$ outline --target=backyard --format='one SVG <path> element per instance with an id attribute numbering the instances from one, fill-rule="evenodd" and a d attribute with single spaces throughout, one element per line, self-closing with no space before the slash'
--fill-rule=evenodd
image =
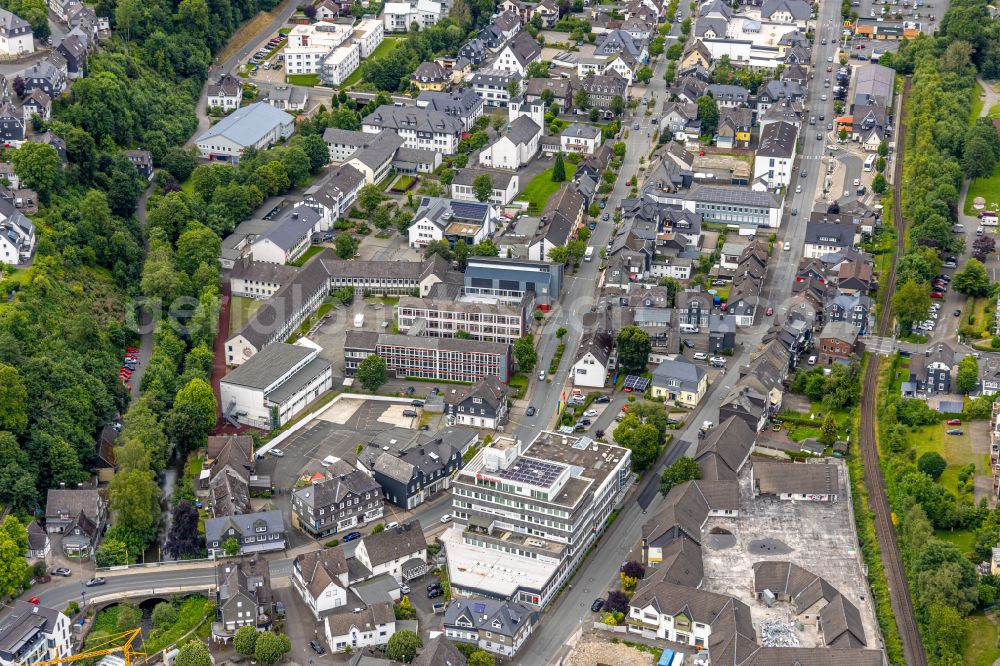
<path id="1" fill-rule="evenodd" d="M 374 60 L 386 57 L 401 37 L 391 37 L 386 35 L 382 42 L 366 60 Z M 351 75 L 344 80 L 343 86 L 349 88 L 355 85 L 361 81 L 363 67 L 359 66 Z"/>
<path id="2" fill-rule="evenodd" d="M 320 79 L 318 74 L 298 74 L 292 75 L 290 74 L 286 76 L 287 83 L 294 85 L 313 87 L 319 85 Z"/>
<path id="3" fill-rule="evenodd" d="M 230 313 L 230 334 L 242 328 L 246 323 L 254 312 L 262 305 L 264 301 L 252 298 L 235 296 L 231 298 Z"/>
<path id="4" fill-rule="evenodd" d="M 988 454 L 975 454 L 972 450 L 972 442 L 968 424 L 964 425 L 962 435 L 947 435 L 946 430 L 952 428 L 943 422 L 939 424 L 907 429 L 908 444 L 916 450 L 916 460 L 925 453 L 933 451 L 941 455 L 948 462 L 948 466 L 938 481 L 950 492 L 958 495 L 958 476 L 963 467 L 971 463 L 976 465 L 976 474 L 989 474 Z"/>
<path id="5" fill-rule="evenodd" d="M 995 204 L 1000 203 L 1000 162 L 998 162 L 994 169 L 993 173 L 987 178 L 979 178 L 971 180 L 965 202 L 964 211 L 965 215 L 975 215 L 976 213 L 972 206 L 976 197 L 983 197 L 986 203 L 987 209 L 991 209 L 996 208 Z"/>
<path id="6" fill-rule="evenodd" d="M 992 666 L 1000 657 L 1000 648 L 998 648 L 998 630 L 995 621 L 995 612 L 991 610 L 988 614 L 979 613 L 966 617 L 966 622 L 970 625 L 969 636 L 964 662 L 968 666 Z"/>
<path id="7" fill-rule="evenodd" d="M 542 172 L 530 181 L 518 198 L 529 202 L 529 214 L 539 214 L 544 208 L 547 202 L 559 189 L 562 183 L 552 181 L 552 167 Z M 576 166 L 566 161 L 565 166 L 566 182 L 572 181 Z"/>

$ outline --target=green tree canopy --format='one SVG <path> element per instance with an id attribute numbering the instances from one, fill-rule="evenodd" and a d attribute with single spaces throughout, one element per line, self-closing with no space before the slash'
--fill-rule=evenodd
<path id="1" fill-rule="evenodd" d="M 267 631 L 264 632 L 260 632 L 256 640 L 254 651 L 254 655 L 255 659 L 266 666 L 270 666 L 278 662 L 282 657 L 286 653 L 292 648 L 289 639 L 283 634 L 278 634 Z"/>
<path id="2" fill-rule="evenodd" d="M 205 644 L 199 640 L 193 640 L 184 645 L 180 650 L 175 661 L 175 666 L 212 666 L 212 659 L 208 650 Z"/>
<path id="3" fill-rule="evenodd" d="M 979 385 L 979 371 L 978 360 L 970 354 L 962 358 L 959 363 L 956 375 L 956 387 L 960 393 L 969 394 L 975 392 Z"/>
<path id="4" fill-rule="evenodd" d="M 619 332 L 617 338 L 617 344 L 619 363 L 623 369 L 630 373 L 640 373 L 645 372 L 652 346 L 649 336 L 644 330 L 636 326 L 625 326 Z"/>
<path id="5" fill-rule="evenodd" d="M 955 290 L 960 293 L 967 296 L 984 296 L 989 293 L 991 284 L 983 263 L 974 258 L 970 258 L 966 263 L 963 269 L 954 275 L 952 285 Z"/>
<path id="6" fill-rule="evenodd" d="M 562 153 L 560 150 L 556 155 L 552 170 L 552 174 L 551 178 L 552 182 L 560 183 L 565 182 L 567 177 Z"/>
<path id="7" fill-rule="evenodd" d="M 418 649 L 423 646 L 421 639 L 415 632 L 408 630 L 402 630 L 394 633 L 390 638 L 386 647 L 386 658 L 407 663 L 411 662 L 415 656 Z"/>
<path id="8" fill-rule="evenodd" d="M 912 277 L 898 287 L 893 297 L 893 309 L 903 328 L 907 331 L 911 330 L 914 323 L 925 319 L 930 305 L 929 288 L 925 283 L 919 283 Z"/>
<path id="9" fill-rule="evenodd" d="M 247 625 L 238 628 L 234 636 L 233 645 L 235 650 L 242 655 L 249 656 L 254 654 L 259 633 L 256 627 Z"/>
<path id="10" fill-rule="evenodd" d="M 387 368 L 385 359 L 381 356 L 377 354 L 370 354 L 360 362 L 356 372 L 356 376 L 362 387 L 371 392 L 375 392 L 387 381 Z"/>
<path id="11" fill-rule="evenodd" d="M 926 474 L 934 480 L 938 479 L 947 467 L 947 462 L 939 453 L 932 451 L 928 451 L 921 455 L 917 463 L 918 470 Z"/>
<path id="12" fill-rule="evenodd" d="M 535 349 L 533 334 L 529 333 L 516 341 L 513 346 L 513 350 L 517 363 L 518 369 L 522 372 L 528 373 L 532 372 L 537 362 L 537 353 Z"/>
<path id="13" fill-rule="evenodd" d="M 660 490 L 661 494 L 665 495 L 675 486 L 690 480 L 696 480 L 700 478 L 700 470 L 696 461 L 692 457 L 686 456 L 682 456 L 669 467 L 664 470 L 660 478 Z"/>

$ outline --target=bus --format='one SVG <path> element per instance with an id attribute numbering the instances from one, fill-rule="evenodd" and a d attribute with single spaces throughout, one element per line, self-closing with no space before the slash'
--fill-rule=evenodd
<path id="1" fill-rule="evenodd" d="M 868 155 L 864 163 L 864 172 L 871 172 L 874 166 L 874 164 L 877 158 L 877 155 L 873 153 Z"/>

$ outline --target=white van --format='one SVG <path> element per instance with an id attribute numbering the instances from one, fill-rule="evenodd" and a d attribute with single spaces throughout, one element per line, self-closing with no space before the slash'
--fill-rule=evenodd
<path id="1" fill-rule="evenodd" d="M 809 366 L 815 365 L 817 361 L 817 356 L 813 355 L 809 357 L 807 362 Z"/>
<path id="2" fill-rule="evenodd" d="M 592 246 L 587 247 L 585 252 L 584 261 L 588 262 L 592 261 L 594 254 L 594 247 Z"/>
<path id="3" fill-rule="evenodd" d="M 699 333 L 699 327 L 695 325 L 689 324 L 680 324 L 679 329 L 682 333 Z"/>

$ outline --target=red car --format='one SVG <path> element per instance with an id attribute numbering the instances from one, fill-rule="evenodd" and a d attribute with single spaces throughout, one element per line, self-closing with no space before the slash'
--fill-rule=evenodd
<path id="1" fill-rule="evenodd" d="M 828 66 L 826 69 L 826 70 L 828 73 L 832 72 L 832 66 Z"/>
<path id="2" fill-rule="evenodd" d="M 136 348 L 130 346 L 128 347 L 127 348 L 127 352 L 132 353 L 134 353 L 140 351 Z"/>
<path id="3" fill-rule="evenodd" d="M 961 419 L 950 419 L 946 421 L 947 425 L 957 426 L 962 424 L 962 423 Z"/>
<path id="4" fill-rule="evenodd" d="M 937 292 L 931 292 L 929 296 L 933 299 L 942 299 L 944 298 L 944 294 Z"/>
<path id="5" fill-rule="evenodd" d="M 773 307 L 768 307 L 766 313 L 767 316 L 769 316 L 773 315 L 774 312 Z"/>
<path id="6" fill-rule="evenodd" d="M 31 597 L 28 601 L 29 603 L 37 605 L 40 604 L 40 599 L 37 597 Z"/>

